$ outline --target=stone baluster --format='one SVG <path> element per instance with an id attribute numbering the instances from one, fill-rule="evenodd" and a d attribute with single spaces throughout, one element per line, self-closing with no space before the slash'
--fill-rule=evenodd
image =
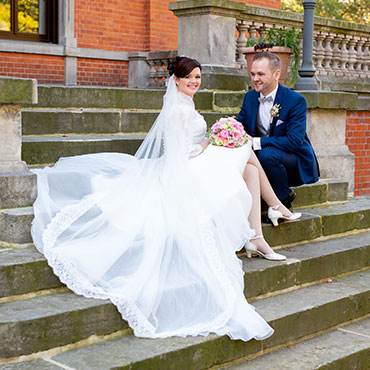
<path id="1" fill-rule="evenodd" d="M 370 76 L 370 39 L 367 39 L 364 44 L 364 48 L 363 61 L 364 59 L 363 66 L 363 70 L 365 74 L 365 76 L 369 78 Z"/>
<path id="2" fill-rule="evenodd" d="M 347 47 L 348 44 L 350 40 L 345 35 L 341 42 L 341 59 L 340 70 L 341 70 L 343 75 L 345 75 L 347 71 L 348 66 L 347 65 L 349 57 L 349 53 Z"/>
<path id="3" fill-rule="evenodd" d="M 250 35 L 250 38 L 257 38 L 257 28 L 253 21 L 252 23 L 249 27 L 248 31 Z"/>
<path id="4" fill-rule="evenodd" d="M 332 50 L 333 54 L 332 65 L 332 69 L 337 75 L 339 71 L 340 72 L 341 52 L 339 48 L 339 45 L 341 41 L 342 37 L 342 36 L 337 34 L 334 38 L 333 41 L 333 46 Z"/>
<path id="5" fill-rule="evenodd" d="M 244 50 L 246 46 L 247 39 L 246 35 L 246 31 L 248 31 L 248 25 L 242 20 L 240 20 L 237 24 L 237 29 L 239 33 L 238 37 L 236 41 L 237 58 L 237 62 L 240 66 L 241 68 L 245 69 L 247 65 L 245 57 L 243 53 Z"/>
<path id="6" fill-rule="evenodd" d="M 354 75 L 355 67 L 354 66 L 357 60 L 355 46 L 357 44 L 358 38 L 356 37 L 354 37 L 350 39 L 349 43 L 349 47 L 348 51 L 349 55 L 348 64 L 348 69 L 349 73 L 353 76 Z"/>
<path id="7" fill-rule="evenodd" d="M 165 60 L 165 64 L 166 68 L 164 69 L 165 77 L 166 81 L 169 77 L 169 72 L 167 67 L 171 60 L 171 58 L 169 58 Z"/>
<path id="8" fill-rule="evenodd" d="M 155 81 L 156 73 L 155 65 L 156 65 L 154 60 L 149 60 L 147 62 L 149 66 L 149 87 L 155 87 L 156 85 Z"/>
<path id="9" fill-rule="evenodd" d="M 323 63 L 325 52 L 325 50 L 323 46 L 323 40 L 325 39 L 326 35 L 320 31 L 316 36 L 316 41 L 315 66 L 318 74 L 324 74 L 322 73 L 324 70 Z"/>
<path id="10" fill-rule="evenodd" d="M 334 38 L 334 37 L 332 34 L 328 33 L 328 34 L 325 38 L 325 45 L 324 64 L 325 74 L 333 74 L 332 68 L 333 54 L 331 43 Z"/>
<path id="11" fill-rule="evenodd" d="M 157 69 L 158 75 L 157 73 L 158 79 L 158 83 L 159 87 L 164 87 L 165 85 L 165 77 L 166 61 L 167 60 L 163 59 L 158 62 L 158 71 Z"/>
<path id="12" fill-rule="evenodd" d="M 260 36 L 260 39 L 263 40 L 265 39 L 267 34 L 268 29 L 265 24 L 264 22 L 258 29 L 258 32 Z"/>
<path id="13" fill-rule="evenodd" d="M 364 45 L 365 41 L 362 37 L 360 40 L 359 39 L 356 46 L 357 52 L 356 71 L 359 75 L 360 77 L 362 72 L 363 64 L 364 60 L 363 59 L 364 53 L 362 49 L 363 45 Z"/>

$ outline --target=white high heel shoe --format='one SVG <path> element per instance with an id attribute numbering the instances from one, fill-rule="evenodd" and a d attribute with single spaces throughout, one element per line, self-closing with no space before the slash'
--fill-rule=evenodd
<path id="1" fill-rule="evenodd" d="M 279 204 L 275 206 L 269 207 L 268 212 L 268 217 L 274 226 L 278 226 L 278 219 L 281 219 L 279 218 L 289 221 L 293 221 L 299 219 L 302 215 L 302 214 L 298 212 L 290 214 L 292 215 L 290 216 L 284 216 L 281 212 L 277 210 L 281 204 L 280 202 Z"/>
<path id="2" fill-rule="evenodd" d="M 245 247 L 247 256 L 247 258 L 252 258 L 252 252 L 259 254 L 262 257 L 268 260 L 275 261 L 284 261 L 288 258 L 285 256 L 280 254 L 273 252 L 275 253 L 266 254 L 258 250 L 255 244 L 254 244 L 250 241 L 248 241 Z M 260 235 L 251 239 L 251 240 L 264 238 L 262 237 L 264 236 Z"/>

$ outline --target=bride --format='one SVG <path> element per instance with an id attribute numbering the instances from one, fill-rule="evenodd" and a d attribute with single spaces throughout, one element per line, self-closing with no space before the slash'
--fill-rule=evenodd
<path id="1" fill-rule="evenodd" d="M 73 292 L 89 297 L 111 300 L 138 337 L 161 338 L 170 336 L 205 335 L 211 332 L 246 341 L 255 338 L 261 340 L 272 335 L 273 330 L 245 299 L 243 292 L 244 284 L 242 265 L 235 253 L 245 246 L 249 258 L 253 252 L 272 260 L 285 260 L 285 256 L 273 252 L 262 236 L 260 213 L 260 193 L 270 207 L 268 216 L 275 220 L 282 218 L 297 219 L 301 214 L 291 214 L 277 199 L 249 143 L 239 148 L 232 149 L 210 145 L 205 137 L 206 124 L 202 116 L 195 110 L 192 98 L 201 85 L 201 66 L 196 60 L 185 57 L 175 57 L 169 66 L 170 76 L 161 112 L 135 156 L 116 153 L 99 153 L 60 159 L 54 167 L 35 170 L 38 177 L 38 196 L 34 206 L 35 217 L 32 227 L 32 236 L 37 249 L 44 254 L 56 274 Z"/>

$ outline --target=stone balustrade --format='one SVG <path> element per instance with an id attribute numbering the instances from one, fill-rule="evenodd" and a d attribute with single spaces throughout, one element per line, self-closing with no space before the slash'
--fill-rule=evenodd
<path id="1" fill-rule="evenodd" d="M 175 56 L 177 55 L 177 51 L 163 51 L 161 52 L 133 52 L 128 54 L 129 64 L 129 87 L 146 88 L 165 88 L 165 83 L 166 79 L 169 75 L 167 69 L 168 62 Z"/>
<path id="2" fill-rule="evenodd" d="M 317 75 L 347 76 L 352 77 L 370 78 L 370 27 L 352 23 L 315 17 L 314 30 L 313 60 Z M 282 17 L 282 12 L 276 11 L 272 11 L 268 17 L 255 14 L 260 12 L 253 11 L 254 15 L 246 12 L 238 19 L 236 27 L 238 31 L 238 35 L 236 43 L 236 53 L 237 57 L 236 61 L 243 69 L 246 64 L 243 54 L 245 50 L 245 45 L 250 37 L 257 38 L 263 38 L 264 34 L 272 27 L 285 28 L 293 26 L 299 30 L 303 30 L 303 18 L 297 20 L 297 15 L 293 13 L 285 13 L 290 18 Z"/>
<path id="3" fill-rule="evenodd" d="M 179 19 L 179 53 L 193 56 L 199 60 L 202 64 L 228 68 L 230 74 L 232 68 L 244 70 L 246 66 L 246 61 L 243 53 L 249 38 L 261 38 L 271 27 L 284 28 L 292 26 L 299 30 L 303 30 L 303 14 L 289 12 L 247 5 L 239 2 L 228 0 L 184 0 L 170 3 L 169 7 Z M 367 92 L 370 82 L 370 26 L 348 22 L 315 17 L 314 28 L 313 62 L 316 69 L 316 76 L 319 81 L 321 90 L 361 91 Z M 353 89 L 353 78 L 363 87 Z M 235 42 L 231 42 L 230 35 L 236 38 Z"/>

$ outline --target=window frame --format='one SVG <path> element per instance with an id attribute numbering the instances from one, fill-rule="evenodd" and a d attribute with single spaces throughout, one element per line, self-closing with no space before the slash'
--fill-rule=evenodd
<path id="1" fill-rule="evenodd" d="M 38 42 L 53 43 L 58 43 L 58 0 L 46 0 L 46 7 L 45 11 L 46 23 L 46 35 L 28 33 L 18 31 L 18 0 L 10 0 L 11 18 L 11 31 L 6 31 L 0 30 L 0 39 L 8 39 L 28 41 Z"/>

